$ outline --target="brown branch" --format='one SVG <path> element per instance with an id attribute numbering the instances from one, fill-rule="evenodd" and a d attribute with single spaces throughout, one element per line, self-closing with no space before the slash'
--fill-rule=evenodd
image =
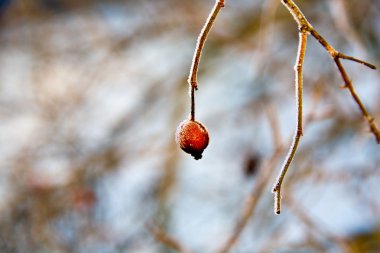
<path id="1" fill-rule="evenodd" d="M 279 125 L 278 118 L 273 110 L 269 109 L 267 115 L 273 138 L 273 142 L 275 149 L 273 153 L 260 168 L 260 173 L 254 187 L 250 193 L 245 200 L 245 204 L 237 221 L 233 231 L 226 241 L 222 246 L 217 252 L 220 253 L 228 253 L 237 242 L 247 224 L 252 217 L 254 213 L 257 206 L 259 200 L 262 195 L 265 188 L 274 171 L 273 170 L 275 166 L 278 162 L 281 155 L 290 144 L 283 144 L 277 140 L 282 139 L 279 130 Z M 306 116 L 304 126 L 304 128 L 311 124 L 320 118 L 312 114 Z M 314 105 L 315 107 L 318 103 L 318 98 L 317 98 Z"/>
<path id="2" fill-rule="evenodd" d="M 364 118 L 368 121 L 370 128 L 371 131 L 375 136 L 378 144 L 380 144 L 380 132 L 377 127 L 375 123 L 374 118 L 371 117 L 360 99 L 354 87 L 345 70 L 341 62 L 339 57 L 335 57 L 334 60 L 345 83 L 344 89 L 345 88 L 347 88 L 351 94 L 351 95 L 357 104 L 361 111 Z"/>
<path id="3" fill-rule="evenodd" d="M 376 69 L 376 66 L 364 61 L 344 54 L 339 52 L 332 47 L 326 40 L 313 29 L 309 30 L 313 36 L 322 44 L 334 60 L 339 70 L 347 88 L 348 88 L 351 94 L 355 101 L 358 105 L 363 115 L 367 121 L 370 127 L 371 132 L 373 133 L 376 139 L 378 144 L 380 144 L 380 132 L 374 121 L 374 118 L 370 116 L 368 112 L 361 101 L 354 88 L 352 83 L 340 61 L 340 59 L 344 59 L 353 61 L 364 65 L 372 69 Z"/>
<path id="4" fill-rule="evenodd" d="M 319 220 L 315 217 L 313 217 L 311 213 L 306 211 L 302 206 L 298 205 L 294 199 L 294 197 L 290 195 L 290 197 L 286 200 L 288 203 L 289 207 L 296 216 L 303 224 L 303 225 L 307 227 L 310 232 L 317 234 L 326 238 L 330 240 L 338 246 L 342 253 L 343 252 L 349 252 L 349 249 L 347 243 L 341 238 L 332 234 L 328 229 L 327 231 L 325 224 L 324 224 Z"/>
<path id="5" fill-rule="evenodd" d="M 265 186 L 270 178 L 271 173 L 279 158 L 282 152 L 282 148 L 280 145 L 271 156 L 265 161 L 267 161 L 260 170 L 261 172 L 259 180 L 255 185 L 250 194 L 245 201 L 245 205 L 231 234 L 226 241 L 222 246 L 217 252 L 220 253 L 228 253 L 237 242 L 242 232 L 248 223 L 252 216 L 254 212 L 258 202 L 264 191 Z"/>
<path id="6" fill-rule="evenodd" d="M 275 147 L 281 147 L 283 146 L 281 133 L 280 131 L 278 119 L 278 115 L 273 103 L 271 103 L 265 107 L 267 107 L 267 109 L 268 121 L 270 126 L 272 138 L 274 146 Z"/>
<path id="7" fill-rule="evenodd" d="M 184 246 L 175 239 L 168 234 L 163 230 L 154 225 L 146 225 L 146 226 L 148 230 L 155 239 L 168 247 L 173 249 L 181 253 L 190 253 Z"/>
<path id="8" fill-rule="evenodd" d="M 360 36 L 355 28 L 352 24 L 350 15 L 348 12 L 348 1 L 344 0 L 329 0 L 328 3 L 330 7 L 333 21 L 338 30 L 340 30 L 344 35 L 347 39 L 347 40 L 351 42 L 356 49 L 362 52 L 364 52 L 364 45 L 363 40 Z"/>
<path id="9" fill-rule="evenodd" d="M 341 53 L 338 53 L 338 57 L 336 58 L 339 58 L 353 61 L 364 65 L 370 68 L 375 70 L 376 68 L 377 67 L 369 63 L 359 59 L 349 56 L 345 55 Z"/>
<path id="10" fill-rule="evenodd" d="M 294 157 L 298 147 L 300 139 L 303 133 L 302 120 L 303 113 L 302 112 L 302 102 L 303 80 L 303 65 L 306 52 L 306 49 L 308 33 L 305 27 L 301 27 L 299 34 L 299 44 L 296 63 L 295 68 L 295 90 L 297 101 L 297 125 L 294 137 L 288 154 L 284 164 L 273 188 L 273 192 L 275 195 L 275 213 L 280 215 L 281 209 L 281 192 L 282 184 L 288 169 Z"/>
<path id="11" fill-rule="evenodd" d="M 190 86 L 189 88 L 190 92 L 191 105 L 190 120 L 194 121 L 195 119 L 195 93 L 194 95 L 195 91 L 195 87 L 191 85 Z"/>
<path id="12" fill-rule="evenodd" d="M 198 88 L 197 79 L 197 75 L 202 51 L 208 35 L 217 16 L 222 7 L 224 7 L 225 1 L 223 0 L 216 0 L 215 4 L 207 19 L 205 24 L 202 29 L 197 40 L 197 42 L 195 50 L 188 80 L 189 86 L 189 91 L 191 99 L 191 112 L 190 116 L 191 120 L 195 120 L 195 112 L 194 91 Z"/>
<path id="13" fill-rule="evenodd" d="M 374 119 L 368 112 L 356 92 L 350 79 L 341 63 L 340 59 L 350 60 L 364 65 L 372 69 L 376 69 L 375 66 L 362 60 L 340 53 L 335 49 L 313 28 L 299 8 L 292 0 L 282 0 L 282 3 L 292 15 L 297 23 L 300 31 L 299 36 L 299 44 L 295 72 L 296 70 L 296 86 L 297 108 L 297 114 L 298 118 L 297 123 L 297 129 L 290 150 L 283 166 L 274 186 L 273 191 L 275 195 L 275 213 L 278 214 L 281 212 L 281 188 L 284 178 L 297 150 L 300 139 L 302 135 L 302 74 L 303 62 L 306 50 L 307 41 L 307 37 L 309 33 L 322 45 L 331 56 L 336 64 L 345 83 L 344 87 L 348 89 L 351 95 L 361 111 L 362 114 L 368 123 L 371 131 L 380 145 L 380 132 L 377 127 Z"/>
<path id="14" fill-rule="evenodd" d="M 278 141 L 282 139 L 280 134 L 279 127 L 278 117 L 275 112 L 273 107 L 269 107 L 267 111 L 268 120 L 271 130 L 273 138 L 273 143 L 275 148 L 274 152 L 266 161 L 260 168 L 260 173 L 258 177 L 257 181 L 250 194 L 246 197 L 245 201 L 244 206 L 232 232 L 220 249 L 216 252 L 221 253 L 228 253 L 237 242 L 242 232 L 247 225 L 249 221 L 252 217 L 257 206 L 259 200 L 262 195 L 265 188 L 273 172 L 273 169 L 277 163 L 284 148 L 284 147 L 280 141 Z"/>
<path id="15" fill-rule="evenodd" d="M 377 126 L 376 126 L 374 118 L 370 116 L 357 94 L 354 88 L 352 83 L 340 61 L 340 59 L 344 59 L 356 62 L 364 65 L 372 69 L 377 69 L 374 65 L 359 59 L 344 54 L 338 51 L 331 46 L 312 26 L 307 20 L 297 5 L 291 0 L 282 0 L 282 3 L 287 7 L 289 11 L 293 16 L 299 27 L 305 27 L 310 34 L 323 46 L 333 59 L 337 66 L 345 83 L 345 87 L 349 89 L 350 92 L 355 101 L 358 105 L 360 109 L 362 114 L 367 121 L 370 127 L 370 129 L 376 139 L 378 144 L 380 144 L 380 132 Z"/>
<path id="16" fill-rule="evenodd" d="M 221 8 L 224 7 L 224 0 L 216 0 L 215 4 L 210 14 L 207 19 L 206 23 L 202 29 L 197 41 L 196 49 L 195 50 L 192 64 L 188 81 L 190 85 L 197 89 L 197 74 L 201 56 L 203 48 L 209 32 Z"/>

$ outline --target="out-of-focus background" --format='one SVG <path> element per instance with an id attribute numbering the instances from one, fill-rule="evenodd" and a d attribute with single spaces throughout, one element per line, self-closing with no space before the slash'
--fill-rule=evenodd
<path id="1" fill-rule="evenodd" d="M 227 0 L 207 41 L 200 68 L 199 89 L 196 93 L 196 119 L 205 124 L 211 136 L 210 143 L 199 162 L 179 149 L 174 140 L 175 127 L 189 115 L 188 88 L 186 82 L 197 36 L 213 4 L 213 0 L 178 1 L 172 0 L 136 0 L 112 1 L 90 0 L 0 0 L 0 252 L 25 253 L 59 253 L 64 252 L 127 253 L 172 252 L 166 246 L 156 241 L 147 230 L 149 223 L 159 226 L 189 250 L 205 253 L 220 250 L 231 235 L 249 196 L 257 200 L 249 223 L 230 252 L 242 253 L 273 252 L 380 252 L 380 149 L 348 92 L 340 87 L 343 82 L 332 60 L 320 45 L 310 38 L 307 50 L 304 81 L 305 129 L 299 150 L 284 185 L 283 213 L 277 217 L 273 213 L 273 198 L 271 190 L 295 128 L 296 114 L 293 82 L 298 35 L 295 22 L 279 0 Z M 315 28 L 338 50 L 380 66 L 380 2 L 376 0 L 324 0 L 320 1 L 296 1 Z M 351 62 L 343 62 L 365 105 L 380 124 L 380 93 L 379 72 Z M 279 155 L 272 154 L 280 148 Z"/>

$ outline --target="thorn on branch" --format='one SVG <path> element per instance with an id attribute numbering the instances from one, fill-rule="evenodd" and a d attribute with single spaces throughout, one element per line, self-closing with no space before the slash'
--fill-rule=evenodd
<path id="1" fill-rule="evenodd" d="M 196 90 L 198 90 L 198 85 L 196 81 L 190 81 L 189 79 L 188 83 L 189 81 L 190 87 L 192 87 Z"/>

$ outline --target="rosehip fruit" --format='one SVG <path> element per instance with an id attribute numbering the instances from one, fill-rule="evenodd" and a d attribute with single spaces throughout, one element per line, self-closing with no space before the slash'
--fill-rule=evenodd
<path id="1" fill-rule="evenodd" d="M 176 140 L 180 147 L 183 151 L 190 154 L 197 160 L 202 158 L 202 154 L 204 150 L 208 145 L 209 141 L 209 137 L 207 129 L 200 123 L 196 121 L 192 120 L 186 120 L 181 122 L 177 129 L 176 134 Z"/>

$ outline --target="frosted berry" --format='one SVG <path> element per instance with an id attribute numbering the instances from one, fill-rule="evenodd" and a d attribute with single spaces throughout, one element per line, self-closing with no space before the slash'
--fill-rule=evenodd
<path id="1" fill-rule="evenodd" d="M 209 137 L 207 129 L 200 123 L 196 121 L 192 120 L 186 120 L 181 122 L 177 129 L 176 134 L 176 142 L 180 145 L 181 149 L 187 153 L 191 154 L 196 160 L 202 158 L 202 154 L 204 150 L 208 145 L 209 141 Z"/>

